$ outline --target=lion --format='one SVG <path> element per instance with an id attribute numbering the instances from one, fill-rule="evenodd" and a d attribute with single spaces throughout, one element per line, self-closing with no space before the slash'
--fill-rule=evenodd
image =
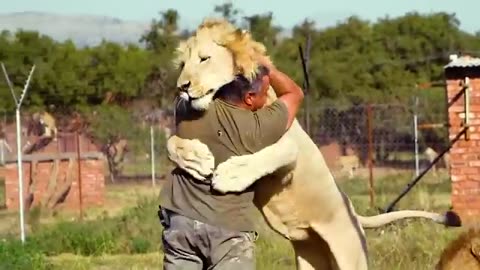
<path id="1" fill-rule="evenodd" d="M 57 140 L 58 132 L 55 118 L 49 113 L 45 111 L 41 111 L 43 112 L 37 112 L 32 115 L 32 120 L 40 126 L 41 128 L 40 136 L 43 136 L 47 138 L 51 138 L 55 141 Z"/>
<path id="2" fill-rule="evenodd" d="M 455 270 L 459 269 L 480 270 L 480 228 L 476 227 L 472 227 L 461 234 L 446 247 L 442 253 L 441 257 L 435 269 L 438 270 Z"/>
<path id="3" fill-rule="evenodd" d="M 341 169 L 348 174 L 348 175 L 351 180 L 354 176 L 355 171 L 357 171 L 360 167 L 360 162 L 359 158 L 355 155 L 345 155 L 347 156 L 342 156 L 338 157 L 338 165 L 339 163 Z"/>
<path id="4" fill-rule="evenodd" d="M 460 226 L 461 222 L 457 214 L 449 211 L 444 215 L 430 212 L 407 210 L 366 217 L 356 214 L 350 200 L 338 187 L 319 149 L 295 119 L 290 128 L 278 142 L 250 155 L 235 156 L 213 168 L 214 159 L 207 146 L 196 140 L 182 139 L 174 135 L 167 140 L 167 148 L 170 160 L 199 180 L 204 180 L 213 173 L 211 180 L 213 188 L 221 192 L 230 192 L 241 191 L 255 183 L 255 204 L 262 214 L 267 224 L 275 231 L 290 241 L 295 252 L 297 269 L 324 269 L 359 270 L 368 269 L 367 249 L 364 228 L 372 228 L 381 226 L 402 218 L 413 217 L 422 217 L 447 226 Z M 263 44 L 253 40 L 249 32 L 235 27 L 224 19 L 208 18 L 200 25 L 192 36 L 178 44 L 176 62 L 180 72 L 177 82 L 180 98 L 188 100 L 191 107 L 200 112 L 205 111 L 220 87 L 232 81 L 236 75 L 242 75 L 251 81 L 257 69 L 256 55 L 266 55 L 266 50 Z M 271 104 L 277 97 L 270 86 L 267 103 Z"/>

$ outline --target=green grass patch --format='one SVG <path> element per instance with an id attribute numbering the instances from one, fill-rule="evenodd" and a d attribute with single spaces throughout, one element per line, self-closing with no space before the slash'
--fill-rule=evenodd
<path id="1" fill-rule="evenodd" d="M 82 222 L 62 220 L 47 224 L 40 224 L 28 236 L 27 245 L 23 247 L 18 245 L 18 241 L 8 236 L 0 245 L 0 269 L 160 269 L 162 264 L 161 228 L 157 216 L 158 196 L 141 197 L 135 202 L 129 197 L 146 196 L 133 193 L 114 197 L 119 201 L 129 199 L 124 210 L 112 216 L 104 215 L 92 220 Z M 455 238 L 461 230 L 445 228 L 430 221 L 413 219 L 401 221 L 378 229 L 366 229 L 370 258 L 370 269 L 398 269 L 415 270 L 432 269 L 448 242 Z M 423 209 L 441 212 L 448 210 L 450 205 L 450 183 L 446 176 L 436 178 L 432 176 L 425 179 L 400 201 L 397 209 Z M 256 255 L 257 269 L 271 270 L 278 269 L 295 269 L 295 260 L 290 243 L 270 230 L 261 221 L 262 226 L 260 237 L 256 243 L 257 251 Z M 400 192 L 411 179 L 410 175 L 398 174 L 376 181 L 376 205 L 383 208 Z M 369 197 L 367 180 L 356 179 L 340 183 L 340 187 L 350 196 L 358 214 L 375 214 L 379 211 L 369 207 Z M 127 186 L 115 186 L 115 194 L 127 191 L 131 189 Z M 11 268 L 18 264 L 21 268 Z"/>

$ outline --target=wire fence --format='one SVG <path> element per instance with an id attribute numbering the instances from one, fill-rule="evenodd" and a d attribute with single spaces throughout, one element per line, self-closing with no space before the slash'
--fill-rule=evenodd
<path id="1" fill-rule="evenodd" d="M 377 178 L 386 174 L 404 171 L 414 174 L 425 168 L 448 143 L 447 127 L 428 128 L 430 121 L 440 121 L 446 118 L 445 112 L 432 113 L 426 104 L 416 107 L 400 104 L 364 104 L 352 106 L 318 106 L 310 109 L 310 136 L 318 146 L 335 177 L 352 178 Z M 172 130 L 172 116 L 164 115 L 160 119 L 135 122 L 138 128 L 130 128 L 128 134 L 119 134 L 118 139 L 108 144 L 100 144 L 84 134 L 80 138 L 81 152 L 101 152 L 106 156 L 105 181 L 110 182 L 129 180 L 150 180 L 154 182 L 162 179 L 170 164 L 167 157 L 165 142 Z M 16 157 L 16 136 L 13 117 L 2 115 L 2 134 L 0 141 L 0 160 L 2 164 Z M 75 133 L 59 131 L 57 140 L 50 143 L 50 153 L 76 152 Z M 28 135 L 28 121 L 22 121 L 22 143 L 24 148 L 36 141 L 35 136 Z M 448 164 L 448 154 L 446 159 L 434 169 L 444 169 Z"/>
<path id="2" fill-rule="evenodd" d="M 329 167 L 336 177 L 344 177 L 351 178 L 356 177 L 375 178 L 386 174 L 404 171 L 417 174 L 432 162 L 438 153 L 448 145 L 448 131 L 443 122 L 438 125 L 432 125 L 429 121 L 433 119 L 446 119 L 445 112 L 440 112 L 435 115 L 431 113 L 427 116 L 421 114 L 429 108 L 416 109 L 400 104 L 366 104 L 341 108 L 334 106 L 322 106 L 311 110 L 310 121 L 310 136 L 319 147 Z M 444 161 L 434 167 L 434 172 L 438 169 L 446 168 L 448 164 L 448 154 Z"/>
<path id="3" fill-rule="evenodd" d="M 138 181 L 150 181 L 154 183 L 162 179 L 169 163 L 166 157 L 165 139 L 170 133 L 171 119 L 163 119 L 163 121 L 136 121 L 128 131 L 117 135 L 114 140 L 102 143 L 87 132 L 73 132 L 64 130 L 60 127 L 54 139 L 42 144 L 42 137 L 32 129 L 30 116 L 26 114 L 22 116 L 21 139 L 22 153 L 26 155 L 31 154 L 47 153 L 54 158 L 66 153 L 79 154 L 98 152 L 102 153 L 105 158 L 105 181 L 109 183 L 133 180 Z M 4 165 L 16 163 L 17 155 L 15 122 L 11 114 L 1 118 L 0 129 L 0 194 L 0 206 L 4 188 L 1 171 Z"/>

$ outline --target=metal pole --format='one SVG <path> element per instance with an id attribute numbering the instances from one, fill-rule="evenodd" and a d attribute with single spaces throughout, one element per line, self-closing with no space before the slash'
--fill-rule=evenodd
<path id="1" fill-rule="evenodd" d="M 81 153 L 80 144 L 80 136 L 78 130 L 76 133 L 76 142 L 77 154 L 78 172 L 77 176 L 78 180 L 79 192 L 79 202 L 80 220 L 84 219 L 83 218 L 83 204 L 82 185 L 81 166 L 81 158 L 80 151 Z"/>
<path id="2" fill-rule="evenodd" d="M 470 138 L 469 126 L 470 124 L 470 81 L 469 77 L 465 77 L 464 100 L 464 113 L 465 117 L 464 122 L 464 126 L 467 127 L 465 134 L 465 140 L 469 140 Z"/>
<path id="3" fill-rule="evenodd" d="M 5 148 L 4 145 L 4 139 L 0 139 L 0 165 L 4 165 L 5 163 L 4 148 Z"/>
<path id="4" fill-rule="evenodd" d="M 156 185 L 155 172 L 155 163 L 154 146 L 154 129 L 152 124 L 150 127 L 151 146 L 151 167 L 152 181 L 152 185 L 154 186 Z"/>
<path id="5" fill-rule="evenodd" d="M 370 201 L 370 205 L 373 209 L 375 202 L 375 192 L 374 188 L 373 169 L 373 136 L 372 125 L 373 115 L 372 108 L 371 104 L 367 104 L 367 118 L 368 140 L 368 156 L 369 178 L 369 185 Z"/>
<path id="6" fill-rule="evenodd" d="M 2 62 L 1 65 L 5 78 L 10 89 L 11 93 L 16 105 L 16 130 L 17 152 L 17 167 L 18 175 L 19 197 L 19 208 L 21 239 L 22 243 L 26 242 L 25 241 L 25 236 L 24 213 L 24 209 L 23 186 L 23 175 L 21 141 L 21 128 L 20 109 L 24 98 L 27 92 L 33 73 L 35 69 L 35 65 L 33 65 L 31 70 L 25 83 L 23 90 L 21 94 L 20 99 L 17 99 L 13 87 L 13 85 L 10 80 L 7 72 L 5 67 Z"/>
<path id="7" fill-rule="evenodd" d="M 306 129 L 309 135 L 311 136 L 311 123 L 310 102 L 311 97 L 310 92 L 310 85 L 305 83 L 305 88 L 307 97 L 305 100 L 305 104 L 306 124 Z M 305 55 L 305 60 L 306 76 L 308 77 L 309 75 L 308 70 L 310 57 L 311 41 L 311 35 L 309 34 L 307 38 L 306 50 Z"/>
<path id="8" fill-rule="evenodd" d="M 22 158 L 21 143 L 21 139 L 22 133 L 21 135 L 20 110 L 20 106 L 17 106 L 16 111 L 16 131 L 17 153 L 17 168 L 18 174 L 19 196 L 20 225 L 21 235 L 21 240 L 23 244 L 25 241 L 24 214 L 24 210 L 23 189 L 23 175 Z"/>
<path id="9" fill-rule="evenodd" d="M 415 97 L 414 108 L 414 116 L 413 120 L 414 124 L 414 137 L 415 165 L 415 174 L 417 177 L 420 173 L 419 168 L 419 158 L 418 139 L 418 122 L 417 109 L 418 99 L 419 98 Z"/>
<path id="10" fill-rule="evenodd" d="M 442 151 L 428 166 L 426 169 L 425 169 L 407 185 L 403 191 L 387 206 L 384 212 L 388 213 L 392 211 L 395 205 L 413 188 L 415 184 L 417 184 L 428 171 L 447 153 L 450 149 L 460 138 L 462 136 L 467 132 L 468 128 L 464 127 L 450 142 L 450 143 L 447 148 Z"/>
<path id="11" fill-rule="evenodd" d="M 307 60 L 304 56 L 304 53 L 301 44 L 300 44 L 298 48 L 302 64 L 303 73 L 304 75 L 304 87 L 305 103 L 304 112 L 305 114 L 304 118 L 305 130 L 307 134 L 311 135 L 310 132 L 310 126 L 309 117 L 310 113 L 309 106 L 309 97 L 310 99 L 309 93 L 309 89 L 310 87 L 308 70 L 307 63 L 308 65 Z"/>

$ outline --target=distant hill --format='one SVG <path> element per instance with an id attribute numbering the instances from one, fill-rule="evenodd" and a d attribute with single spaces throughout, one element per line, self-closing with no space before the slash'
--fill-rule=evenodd
<path id="1" fill-rule="evenodd" d="M 0 14 L 0 31 L 5 29 L 13 32 L 20 28 L 26 30 L 35 30 L 41 33 L 49 36 L 56 40 L 63 41 L 67 39 L 72 39 L 78 46 L 93 45 L 100 43 L 102 39 L 122 43 L 137 43 L 141 35 L 149 28 L 149 22 L 126 21 L 115 18 L 102 16 L 82 15 L 60 15 L 51 13 L 33 12 L 21 12 L 17 13 Z"/>

